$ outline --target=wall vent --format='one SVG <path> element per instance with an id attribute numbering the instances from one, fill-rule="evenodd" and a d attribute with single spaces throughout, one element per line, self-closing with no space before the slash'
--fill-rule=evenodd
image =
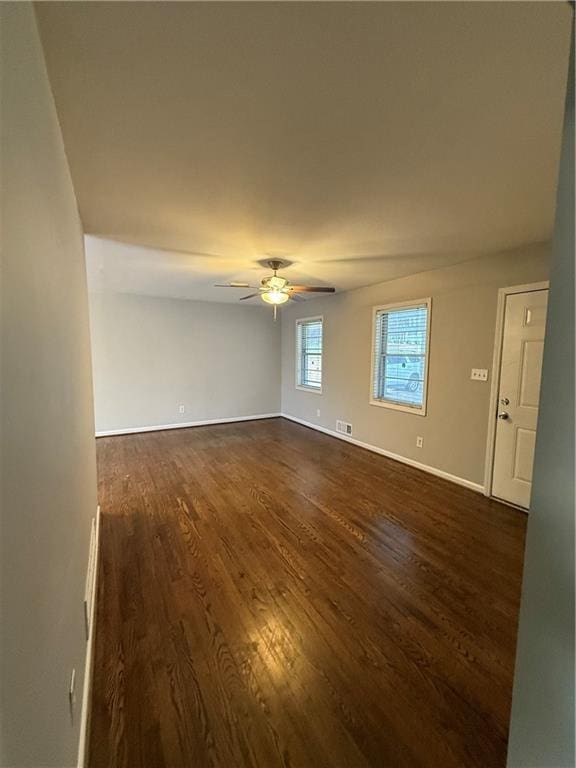
<path id="1" fill-rule="evenodd" d="M 352 424 L 340 420 L 336 420 L 336 432 L 343 434 L 350 436 L 352 435 Z"/>

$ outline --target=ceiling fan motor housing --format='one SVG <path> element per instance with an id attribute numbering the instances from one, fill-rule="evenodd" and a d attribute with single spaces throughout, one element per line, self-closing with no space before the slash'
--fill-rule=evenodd
<path id="1" fill-rule="evenodd" d="M 274 275 L 272 276 L 267 278 L 262 279 L 262 284 L 266 289 L 280 291 L 284 289 L 288 281 L 284 278 Z"/>

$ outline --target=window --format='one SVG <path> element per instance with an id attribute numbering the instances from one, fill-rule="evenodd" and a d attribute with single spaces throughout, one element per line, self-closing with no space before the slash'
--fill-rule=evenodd
<path id="1" fill-rule="evenodd" d="M 323 321 L 322 316 L 296 320 L 296 386 L 321 394 L 322 386 L 322 353 L 323 331 Z"/>
<path id="2" fill-rule="evenodd" d="M 373 333 L 373 353 L 371 395 L 372 404 L 403 410 L 425 415 L 431 298 L 415 302 L 374 308 Z"/>

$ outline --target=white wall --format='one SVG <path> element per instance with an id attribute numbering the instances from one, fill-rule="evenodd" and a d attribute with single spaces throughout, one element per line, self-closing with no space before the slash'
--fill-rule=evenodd
<path id="1" fill-rule="evenodd" d="M 282 412 L 334 431 L 337 418 L 353 423 L 353 438 L 412 460 L 417 461 L 475 484 L 483 484 L 489 401 L 490 382 L 470 381 L 471 368 L 492 368 L 498 289 L 504 286 L 540 281 L 548 278 L 549 244 L 540 244 L 459 264 L 292 306 L 282 312 Z M 369 405 L 373 305 L 432 297 L 431 328 L 427 415 L 422 416 Z M 295 319 L 314 315 L 324 315 L 323 393 L 318 396 L 295 388 Z M 423 449 L 416 448 L 416 436 L 424 437 Z"/>
<path id="2" fill-rule="evenodd" d="M 77 208 L 31 4 L 1 3 L 2 163 L 1 406 L 1 641 L 0 764 L 4 766 L 70 766 L 76 763 L 86 644 L 84 635 L 83 596 L 89 545 L 90 520 L 96 513 L 95 451 L 87 297 L 82 235 Z M 76 708 L 72 723 L 68 703 L 68 687 L 72 668 L 76 669 Z"/>
<path id="3" fill-rule="evenodd" d="M 92 293 L 90 297 L 90 319 L 93 355 L 96 432 L 276 413 L 280 411 L 280 324 L 274 322 L 271 307 L 235 305 L 110 293 Z M 179 413 L 179 405 L 184 405 L 185 413 Z"/>
<path id="4" fill-rule="evenodd" d="M 574 97 L 574 41 L 572 50 L 557 200 L 557 214 L 553 250 L 550 293 L 532 493 L 532 508 L 528 525 L 508 759 L 508 768 L 572 768 L 576 764 L 575 745 L 575 550 L 575 464 L 574 405 L 575 323 L 574 152 L 575 130 Z"/>

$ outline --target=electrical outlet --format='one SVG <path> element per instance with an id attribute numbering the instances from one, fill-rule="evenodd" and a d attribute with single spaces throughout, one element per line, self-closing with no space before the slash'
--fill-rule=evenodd
<path id="1" fill-rule="evenodd" d="M 185 405 L 181 404 L 180 406 L 179 404 L 179 413 L 181 414 L 185 413 Z"/>
<path id="2" fill-rule="evenodd" d="M 416 441 L 416 445 L 418 448 L 422 448 L 423 446 L 423 437 L 421 436 L 417 436 Z"/>
<path id="3" fill-rule="evenodd" d="M 488 381 L 488 369 L 472 369 L 471 372 L 471 377 L 470 375 L 471 380 L 484 381 Z"/>
<path id="4" fill-rule="evenodd" d="M 320 409 L 317 409 L 316 412 L 316 417 L 320 417 L 321 413 Z"/>

